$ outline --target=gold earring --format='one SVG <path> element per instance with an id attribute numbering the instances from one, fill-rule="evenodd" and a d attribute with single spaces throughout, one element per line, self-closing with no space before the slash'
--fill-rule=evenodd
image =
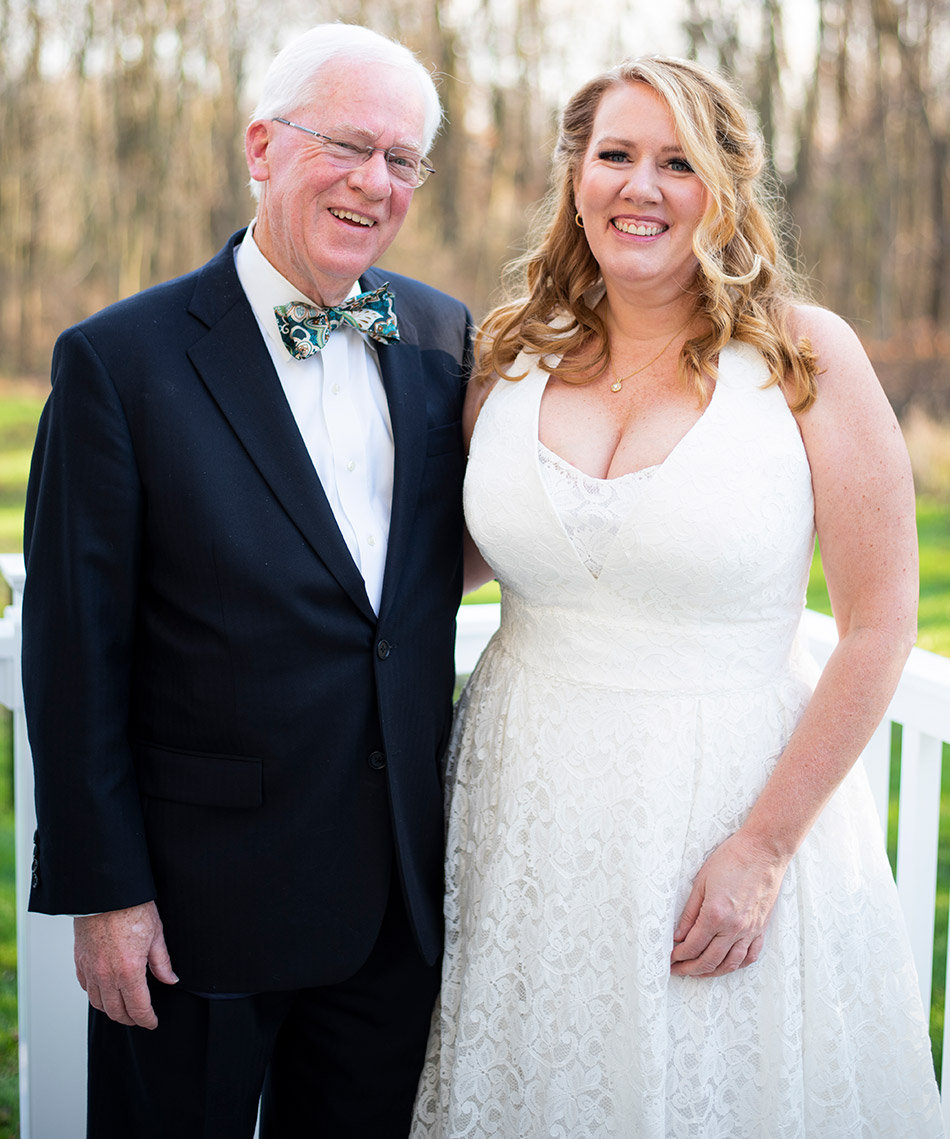
<path id="1" fill-rule="evenodd" d="M 583 229 L 584 227 L 584 223 L 582 218 L 578 211 L 575 214 L 575 224 L 579 227 Z"/>

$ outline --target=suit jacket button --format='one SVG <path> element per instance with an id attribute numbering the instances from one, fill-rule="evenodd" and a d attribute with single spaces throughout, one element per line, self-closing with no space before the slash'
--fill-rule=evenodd
<path id="1" fill-rule="evenodd" d="M 386 765 L 386 761 L 384 753 L 380 751 L 373 751 L 368 758 L 368 763 L 371 768 L 375 770 L 382 770 Z"/>
<path id="2" fill-rule="evenodd" d="M 390 643 L 384 639 L 381 639 L 376 646 L 376 652 L 379 659 L 384 660 L 388 658 L 392 650 L 392 647 Z"/>

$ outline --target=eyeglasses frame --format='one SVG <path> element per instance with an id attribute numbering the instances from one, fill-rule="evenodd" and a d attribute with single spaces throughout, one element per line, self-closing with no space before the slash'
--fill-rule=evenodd
<path id="1" fill-rule="evenodd" d="M 390 152 L 395 151 L 405 153 L 416 153 L 403 147 L 382 147 L 367 145 L 363 147 L 351 142 L 337 139 L 282 117 L 274 117 L 271 121 L 284 124 L 308 134 L 323 142 L 345 147 L 352 150 L 355 155 L 363 154 L 363 158 L 352 168 L 355 169 L 365 164 L 372 156 L 377 151 L 381 152 L 386 160 L 388 170 Z M 414 188 L 420 187 L 435 170 L 425 157 L 419 156 L 419 172 Z M 397 175 L 390 173 L 390 177 L 399 180 Z"/>

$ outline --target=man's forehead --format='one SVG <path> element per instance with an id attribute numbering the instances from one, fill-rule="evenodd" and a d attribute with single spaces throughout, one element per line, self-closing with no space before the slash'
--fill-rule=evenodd
<path id="1" fill-rule="evenodd" d="M 425 104 L 419 80 L 408 70 L 385 63 L 337 58 L 329 60 L 317 74 L 307 106 L 310 115 L 320 117 L 319 129 L 330 134 L 344 134 L 373 142 L 383 134 L 393 132 L 392 144 L 419 147 L 425 132 Z"/>

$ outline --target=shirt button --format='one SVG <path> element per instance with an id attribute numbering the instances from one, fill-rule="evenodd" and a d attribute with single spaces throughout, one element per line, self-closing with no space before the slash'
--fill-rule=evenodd
<path id="1" fill-rule="evenodd" d="M 375 770 L 383 770 L 386 766 L 386 760 L 384 754 L 380 751 L 373 751 L 368 758 L 368 765 Z"/>
<path id="2" fill-rule="evenodd" d="M 367 546 L 374 547 L 376 543 L 374 535 L 371 534 L 367 536 Z"/>
<path id="3" fill-rule="evenodd" d="M 340 391 L 340 384 L 334 383 L 331 388 L 332 394 L 337 395 Z"/>
<path id="4" fill-rule="evenodd" d="M 354 460 L 349 460 L 346 465 L 347 470 L 351 472 L 355 470 L 356 464 Z"/>
<path id="5" fill-rule="evenodd" d="M 389 642 L 384 639 L 379 641 L 376 647 L 376 654 L 380 660 L 385 660 L 389 657 L 392 650 L 392 647 Z"/>

